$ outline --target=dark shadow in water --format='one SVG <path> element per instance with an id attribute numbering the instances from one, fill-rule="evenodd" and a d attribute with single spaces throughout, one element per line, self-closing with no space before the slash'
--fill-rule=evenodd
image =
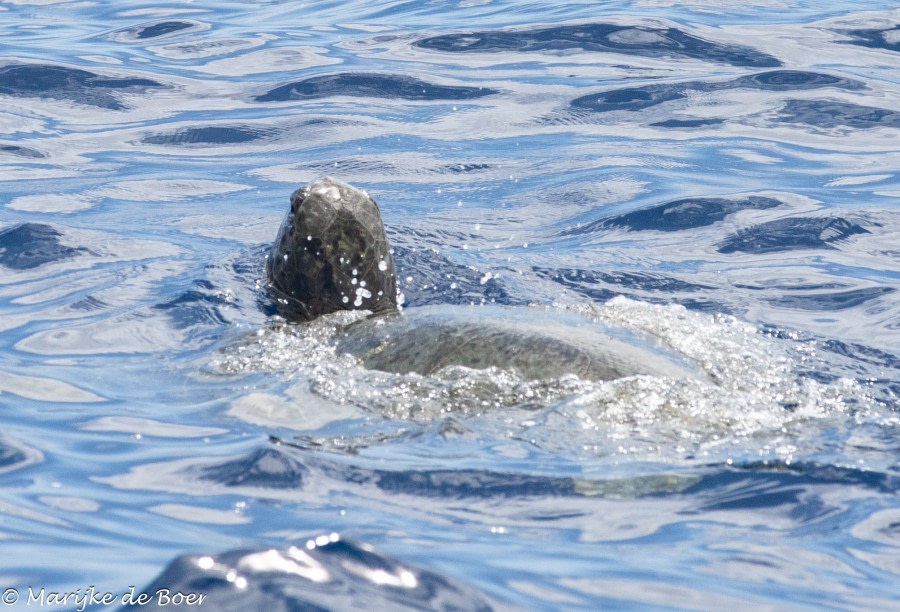
<path id="1" fill-rule="evenodd" d="M 470 498 L 487 499 L 500 497 L 505 498 L 575 496 L 580 495 L 577 482 L 570 478 L 561 478 L 538 475 L 492 472 L 481 470 L 429 470 L 407 471 L 378 470 L 369 472 L 357 469 L 354 482 L 370 482 L 384 492 L 398 494 L 414 494 L 421 497 L 434 497 L 444 499 L 463 499 Z"/>
<path id="2" fill-rule="evenodd" d="M 801 284 L 793 283 L 771 283 L 767 282 L 763 284 L 733 283 L 734 288 L 746 289 L 754 291 L 770 291 L 774 290 L 795 291 L 810 291 L 846 288 L 850 286 L 846 283 L 832 282 L 810 283 Z M 774 327 L 771 333 L 776 333 Z M 788 336 L 784 339 L 790 339 Z"/>
<path id="3" fill-rule="evenodd" d="M 79 299 L 68 306 L 70 310 L 84 313 L 101 311 L 109 307 L 111 305 L 93 296 L 89 295 Z"/>
<path id="4" fill-rule="evenodd" d="M 325 159 L 317 161 L 303 162 L 296 165 L 298 172 L 307 172 L 313 174 L 325 174 L 344 175 L 360 173 L 373 173 L 385 176 L 398 175 L 407 175 L 412 169 L 421 174 L 444 175 L 448 174 L 455 175 L 480 172 L 491 168 L 491 165 L 483 163 L 443 163 L 439 161 L 435 163 L 430 160 L 419 163 L 414 169 L 409 162 L 397 163 L 389 157 L 381 159 L 365 156 Z"/>
<path id="5" fill-rule="evenodd" d="M 403 75 L 371 73 L 337 73 L 339 74 L 319 75 L 278 87 L 256 97 L 254 101 L 263 102 L 284 101 L 314 99 L 341 96 L 431 101 L 436 100 L 466 100 L 479 98 L 497 93 L 497 91 L 489 88 L 439 85 Z"/>
<path id="6" fill-rule="evenodd" d="M 799 506 L 794 511 L 803 512 L 804 496 L 799 494 L 813 486 L 820 485 L 855 486 L 888 494 L 900 492 L 900 478 L 887 473 L 804 461 L 787 463 L 771 460 L 765 463 L 755 462 L 738 465 L 733 469 L 721 471 L 705 476 L 697 483 L 686 488 L 683 493 L 689 496 L 698 496 L 708 501 L 697 511 L 706 512 L 713 510 L 737 510 L 785 505 L 789 507 Z"/>
<path id="7" fill-rule="evenodd" d="M 856 234 L 869 234 L 869 231 L 840 217 L 794 217 L 771 221 L 740 230 L 719 243 L 717 251 L 725 254 L 739 252 L 758 254 L 805 249 L 833 249 L 832 243 L 840 241 Z"/>
<path id="8" fill-rule="evenodd" d="M 524 52 L 581 50 L 596 52 L 607 52 L 648 57 L 683 57 L 727 64 L 762 68 L 780 66 L 781 62 L 772 56 L 748 47 L 707 41 L 675 28 L 630 27 L 613 24 L 594 23 L 525 30 L 494 30 L 449 34 L 430 37 L 417 41 L 412 45 L 424 49 L 452 53 Z"/>
<path id="9" fill-rule="evenodd" d="M 228 260 L 206 265 L 203 270 L 195 273 L 192 282 L 181 284 L 176 292 L 170 292 L 149 309 L 153 314 L 163 313 L 177 330 L 191 330 L 190 337 L 212 339 L 221 333 L 221 328 L 233 320 L 232 314 L 252 310 L 261 310 L 267 315 L 273 315 L 277 312 L 265 292 L 256 284 L 264 275 L 264 259 L 271 245 L 255 245 L 232 254 Z"/>
<path id="10" fill-rule="evenodd" d="M 727 314 L 734 314 L 733 310 L 722 303 L 706 298 L 679 298 L 658 300 L 658 303 L 663 304 L 675 303 L 685 307 L 689 310 L 700 312 Z M 644 301 L 654 301 L 644 298 L 640 298 Z"/>
<path id="11" fill-rule="evenodd" d="M 686 98 L 689 92 L 710 92 L 737 89 L 750 89 L 762 91 L 797 91 L 824 88 L 837 88 L 847 90 L 858 90 L 866 87 L 862 82 L 827 74 L 794 70 L 776 70 L 751 75 L 747 75 L 723 82 L 693 81 L 669 83 L 659 83 L 637 87 L 610 90 L 584 96 L 572 100 L 568 106 L 573 109 L 598 113 L 614 111 L 637 111 L 666 102 Z M 699 120 L 720 123 L 722 119 Z"/>
<path id="12" fill-rule="evenodd" d="M 177 20 L 166 20 L 148 24 L 146 23 L 120 29 L 110 34 L 108 38 L 118 41 L 135 41 L 148 40 L 165 36 L 198 27 L 197 23 L 189 21 Z"/>
<path id="13" fill-rule="evenodd" d="M 277 448 L 269 447 L 253 451 L 249 455 L 214 466 L 209 466 L 190 470 L 201 480 L 235 487 L 242 486 L 275 489 L 301 489 L 311 470 L 339 482 L 373 486 L 382 491 L 422 497 L 452 499 L 536 496 L 580 496 L 577 481 L 571 478 L 465 469 L 461 470 L 424 469 L 420 470 L 392 470 L 374 469 L 327 459 L 308 451 L 305 446 L 272 438 Z"/>
<path id="14" fill-rule="evenodd" d="M 777 120 L 788 123 L 800 123 L 823 128 L 832 128 L 843 126 L 860 129 L 867 129 L 883 127 L 900 128 L 900 112 L 881 108 L 857 105 L 852 103 L 823 100 L 787 100 L 785 105 L 779 112 Z"/>
<path id="15" fill-rule="evenodd" d="M 842 292 L 798 295 L 789 295 L 777 298 L 771 298 L 767 300 L 771 304 L 788 308 L 821 312 L 841 310 L 857 306 L 863 303 L 887 294 L 893 293 L 895 289 L 888 287 L 869 287 L 861 289 Z"/>
<path id="16" fill-rule="evenodd" d="M 0 145 L 0 153 L 12 155 L 19 157 L 35 159 L 46 158 L 45 154 L 37 150 L 17 145 Z"/>
<path id="17" fill-rule="evenodd" d="M 120 610 L 157 608 L 159 602 L 156 593 L 162 590 L 173 597 L 177 593 L 201 593 L 205 595 L 201 608 L 226 612 L 234 611 L 263 610 L 279 612 L 344 610 L 456 610 L 487 611 L 494 607 L 487 597 L 472 587 L 432 571 L 407 564 L 368 545 L 326 535 L 316 544 L 305 544 L 279 549 L 268 547 L 246 550 L 236 550 L 207 556 L 185 555 L 174 560 L 153 583 L 139 591 L 155 595 L 146 606 L 124 607 Z M 194 609 L 185 604 L 183 609 Z"/>
<path id="18" fill-rule="evenodd" d="M 766 91 L 795 91 L 816 89 L 829 87 L 850 90 L 858 90 L 866 88 L 863 82 L 823 73 L 810 72 L 797 70 L 777 70 L 742 76 L 726 83 L 709 83 L 710 90 L 745 88 Z"/>
<path id="19" fill-rule="evenodd" d="M 807 526 L 820 531 L 822 521 L 841 513 L 843 506 L 832 503 L 833 495 L 828 495 L 829 489 L 855 487 L 891 495 L 898 491 L 898 479 L 888 474 L 807 462 L 786 463 L 769 461 L 739 465 L 734 470 L 722 471 L 705 476 L 696 484 L 684 490 L 683 494 L 688 498 L 696 500 L 697 506 L 684 514 L 706 515 L 711 512 L 752 512 L 756 514 L 770 512 L 788 517 L 800 528 Z"/>
<path id="20" fill-rule="evenodd" d="M 284 489 L 301 488 L 309 469 L 288 455 L 272 448 L 262 448 L 245 457 L 210 467 L 203 467 L 198 469 L 199 480 L 215 482 L 229 486 L 247 486 L 274 489 Z"/>
<path id="21" fill-rule="evenodd" d="M 61 244 L 58 239 L 62 234 L 51 226 L 37 223 L 26 223 L 3 229 L 0 233 L 0 265 L 13 269 L 20 270 L 32 269 L 44 264 L 68 259 L 83 253 L 90 253 L 88 249 L 80 247 L 72 247 Z"/>
<path id="22" fill-rule="evenodd" d="M 688 490 L 689 493 L 701 494 L 705 501 L 695 512 L 758 510 L 764 508 L 784 507 L 795 511 L 803 505 L 804 494 L 806 490 L 802 483 L 797 483 L 795 478 L 771 477 L 762 478 L 740 474 L 722 473 L 703 479 L 702 483 Z"/>
<path id="23" fill-rule="evenodd" d="M 180 146 L 184 145 L 235 144 L 246 143 L 273 135 L 275 131 L 271 129 L 256 128 L 248 126 L 206 126 L 187 128 L 171 133 L 152 134 L 144 137 L 141 141 L 148 144 Z"/>
<path id="24" fill-rule="evenodd" d="M 0 474 L 5 474 L 42 460 L 43 456 L 40 452 L 25 446 L 18 442 L 4 437 L 0 437 Z"/>
<path id="25" fill-rule="evenodd" d="M 900 26 L 893 26 L 895 27 L 883 29 L 863 29 L 844 31 L 840 32 L 852 36 L 855 40 L 847 41 L 838 41 L 844 44 L 851 44 L 874 48 L 900 52 Z"/>
<path id="26" fill-rule="evenodd" d="M 524 304 L 525 300 L 517 300 L 510 295 L 499 279 L 491 278 L 482 283 L 483 273 L 469 267 L 454 263 L 438 252 L 428 248 L 414 249 L 395 245 L 392 250 L 397 271 L 398 281 L 405 298 L 405 306 L 420 306 L 432 304 L 467 304 L 494 303 L 504 305 Z M 412 277 L 412 282 L 405 281 L 406 277 Z"/>
<path id="27" fill-rule="evenodd" d="M 645 291 L 678 292 L 688 292 L 709 290 L 715 287 L 687 282 L 679 279 L 658 274 L 646 273 L 618 272 L 606 272 L 567 268 L 551 268 L 533 267 L 532 270 L 542 277 L 557 281 L 567 286 L 577 287 L 602 283 L 617 285 L 629 289 Z M 610 297 L 622 294 L 617 292 L 611 293 Z"/>
<path id="28" fill-rule="evenodd" d="M 681 120 L 671 119 L 669 120 L 663 121 L 650 124 L 651 127 L 674 128 L 689 128 L 702 127 L 710 125 L 717 125 L 723 123 L 725 119 L 707 119 Z"/>
<path id="29" fill-rule="evenodd" d="M 310 449 L 302 442 L 294 443 L 273 437 L 269 439 L 277 448 L 252 453 L 249 458 L 230 462 L 223 473 L 232 481 L 224 483 L 235 486 L 248 484 L 247 480 L 237 480 L 244 464 L 255 470 L 259 457 L 265 457 L 267 462 L 290 465 L 288 481 L 300 488 L 307 469 L 336 482 L 375 488 L 386 493 L 449 500 L 515 498 L 624 496 L 634 497 L 684 489 L 686 482 L 670 474 L 639 476 L 633 478 L 589 479 L 476 469 L 402 469 L 396 470 L 372 468 L 332 459 Z M 266 488 L 267 478 L 253 483 Z M 223 478 L 217 477 L 211 480 L 225 482 Z M 207 475 L 211 468 L 203 468 Z"/>
<path id="30" fill-rule="evenodd" d="M 162 36 L 186 29 L 194 27 L 193 23 L 181 21 L 164 21 L 148 26 L 143 26 L 136 30 L 135 35 L 136 39 L 148 39 Z"/>
<path id="31" fill-rule="evenodd" d="M 678 231 L 712 225 L 737 212 L 748 209 L 762 210 L 776 208 L 783 203 L 774 198 L 759 196 L 751 196 L 746 198 L 736 199 L 698 197 L 678 200 L 660 205 L 602 219 L 574 228 L 563 231 L 561 235 L 581 235 L 612 228 L 621 228 L 631 231 Z"/>
<path id="32" fill-rule="evenodd" d="M 170 317 L 178 329 L 185 329 L 198 325 L 216 325 L 228 323 L 219 308 L 230 303 L 227 298 L 208 281 L 200 280 L 194 282 L 195 288 L 187 291 L 166 302 L 155 305 L 154 309 L 166 312 Z"/>
<path id="33" fill-rule="evenodd" d="M 570 268 L 551 268 L 533 267 L 532 269 L 538 276 L 555 282 L 578 294 L 585 296 L 598 303 L 607 301 L 619 295 L 652 303 L 678 303 L 689 309 L 697 311 L 726 313 L 730 311 L 723 304 L 704 298 L 681 297 L 673 294 L 709 290 L 715 287 L 691 283 L 679 279 L 658 274 L 648 273 L 614 272 L 608 273 L 599 271 Z M 663 298 L 655 298 L 635 291 L 668 294 Z M 612 285 L 623 289 L 611 289 L 604 285 Z"/>
<path id="34" fill-rule="evenodd" d="M 271 139 L 285 133 L 302 137 L 325 129 L 364 126 L 364 122 L 332 118 L 312 118 L 288 125 L 271 126 L 247 125 L 213 125 L 190 127 L 171 132 L 148 134 L 141 139 L 143 143 L 168 146 L 215 145 L 243 144 L 261 140 Z M 334 166 L 334 162 L 320 162 L 317 166 L 321 172 L 332 173 L 339 172 L 342 168 Z"/>
<path id="35" fill-rule="evenodd" d="M 569 107 L 576 110 L 600 113 L 619 110 L 636 111 L 667 102 L 685 98 L 688 87 L 683 83 L 677 84 L 660 84 L 629 88 L 611 90 L 579 97 L 569 102 Z"/>
<path id="36" fill-rule="evenodd" d="M 252 487 L 266 489 L 301 489 L 312 472 L 335 482 L 372 487 L 387 493 L 448 500 L 514 498 L 625 496 L 629 497 L 652 496 L 680 492 L 689 495 L 707 490 L 721 491 L 722 486 L 751 481 L 769 486 L 787 481 L 792 485 L 845 482 L 879 488 L 889 485 L 896 488 L 900 480 L 884 474 L 817 464 L 793 465 L 752 463 L 735 470 L 718 471 L 701 476 L 699 483 L 695 474 L 679 478 L 669 474 L 649 474 L 631 478 L 589 479 L 476 469 L 383 469 L 366 467 L 325 456 L 304 446 L 273 437 L 270 441 L 276 446 L 258 449 L 243 457 L 217 465 L 188 469 L 202 480 L 234 487 Z M 725 503 L 718 494 L 718 503 Z"/>
<path id="37" fill-rule="evenodd" d="M 149 79 L 128 77 L 118 78 L 106 77 L 84 70 L 55 65 L 39 64 L 13 64 L 0 67 L 0 94 L 18 97 L 44 97 L 71 101 L 76 103 L 114 110 L 120 110 L 126 107 L 111 92 L 111 90 L 138 92 L 153 87 L 163 87 L 160 83 Z"/>
<path id="38" fill-rule="evenodd" d="M 900 359 L 897 355 L 875 348 L 856 343 L 848 343 L 833 339 L 826 338 L 821 340 L 817 343 L 822 349 L 842 356 L 847 357 L 854 361 L 860 361 L 878 366 L 900 369 Z"/>
<path id="39" fill-rule="evenodd" d="M 444 172 L 452 174 L 462 174 L 472 172 L 477 172 L 491 168 L 491 165 L 483 163 L 452 163 L 436 168 L 436 172 Z"/>
<path id="40" fill-rule="evenodd" d="M 17 447 L 8 444 L 4 441 L 0 439 L 0 473 L 11 471 L 26 461 L 27 457 L 23 450 Z"/>
<path id="41" fill-rule="evenodd" d="M 231 269 L 234 274 L 234 282 L 236 286 L 247 287 L 253 287 L 257 285 L 257 281 L 265 277 L 265 268 L 264 264 L 265 258 L 270 251 L 272 244 L 261 244 L 250 248 L 244 252 L 231 263 Z M 275 316 L 279 312 L 267 292 L 260 286 L 253 293 L 253 303 L 258 310 L 268 316 Z M 246 307 L 250 308 L 249 303 Z"/>

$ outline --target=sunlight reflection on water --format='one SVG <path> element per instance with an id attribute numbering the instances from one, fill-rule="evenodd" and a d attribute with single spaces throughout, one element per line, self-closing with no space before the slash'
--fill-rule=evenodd
<path id="1" fill-rule="evenodd" d="M 375 601 L 402 608 L 465 601 L 472 607 L 658 607 L 785 606 L 889 607 L 897 599 L 897 453 L 899 220 L 891 207 L 899 192 L 896 4 L 787 1 L 608 2 L 599 16 L 594 2 L 518 5 L 502 2 L 218 2 L 202 8 L 18 0 L 1 5 L 0 176 L 0 401 L 8 420 L 0 448 L 2 535 L 10 564 L 0 566 L 5 586 L 122 591 L 131 584 L 204 587 L 221 606 L 237 606 L 235 576 L 251 586 L 240 605 L 255 607 L 316 602 L 341 608 Z M 538 325 L 552 313 L 573 312 L 642 333 L 700 367 L 709 379 L 687 382 L 650 376 L 590 383 L 572 376 L 533 382 L 512 371 L 451 368 L 426 376 L 373 372 L 334 350 L 329 321 L 292 329 L 273 319 L 262 285 L 262 262 L 296 186 L 325 173 L 361 185 L 377 199 L 392 242 L 406 309 L 502 305 Z M 299 562 L 292 545 L 332 573 L 326 587 L 285 570 Z"/>

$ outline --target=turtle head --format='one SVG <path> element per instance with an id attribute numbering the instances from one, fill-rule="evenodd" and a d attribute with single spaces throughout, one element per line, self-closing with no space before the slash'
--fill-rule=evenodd
<path id="1" fill-rule="evenodd" d="M 397 306 L 396 278 L 389 245 L 377 205 L 368 193 L 330 177 L 324 177 L 296 190 L 291 197 L 291 208 L 281 227 L 266 263 L 267 287 L 281 315 L 290 320 L 310 320 L 333 311 L 365 309 L 378 313 L 395 310 Z"/>

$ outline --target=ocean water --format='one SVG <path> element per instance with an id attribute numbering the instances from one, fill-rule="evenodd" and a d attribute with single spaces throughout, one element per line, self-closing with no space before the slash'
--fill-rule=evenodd
<path id="1" fill-rule="evenodd" d="M 900 296 L 900 10 L 895 2 L 724 1 L 518 2 L 483 0 L 163 3 L 12 0 L 0 2 L 0 452 L 0 597 L 8 608 L 115 609 L 134 603 L 192 609 L 893 609 L 900 599 Z M 676 353 L 703 372 L 696 380 L 638 377 L 598 383 L 567 376 L 534 382 L 512 371 L 448 368 L 427 376 L 370 371 L 334 349 L 335 329 L 353 314 L 287 326 L 274 313 L 264 290 L 263 262 L 296 186 L 327 174 L 367 189 L 378 202 L 392 242 L 405 308 L 472 308 L 489 323 L 500 305 L 530 324 L 567 317 L 615 326 Z"/>

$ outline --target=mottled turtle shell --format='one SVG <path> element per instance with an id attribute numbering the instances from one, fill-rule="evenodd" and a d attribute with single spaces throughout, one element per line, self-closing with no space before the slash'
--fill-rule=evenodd
<path id="1" fill-rule="evenodd" d="M 378 207 L 368 193 L 330 177 L 323 177 L 297 190 L 291 195 L 291 209 L 283 223 L 266 262 L 268 289 L 281 315 L 293 321 L 311 320 L 329 312 L 362 309 L 380 313 L 396 310 L 397 289 L 393 262 Z"/>
<path id="2" fill-rule="evenodd" d="M 396 373 L 417 373 L 430 376 L 448 366 L 461 366 L 474 369 L 494 367 L 516 371 L 529 380 L 549 380 L 573 373 L 584 380 L 603 381 L 638 375 L 658 376 L 711 382 L 708 376 L 695 364 L 651 339 L 620 327 L 610 326 L 576 313 L 550 309 L 501 306 L 468 306 L 436 305 L 406 309 L 401 315 L 361 320 L 346 327 L 338 334 L 337 351 L 356 356 L 366 368 Z"/>

